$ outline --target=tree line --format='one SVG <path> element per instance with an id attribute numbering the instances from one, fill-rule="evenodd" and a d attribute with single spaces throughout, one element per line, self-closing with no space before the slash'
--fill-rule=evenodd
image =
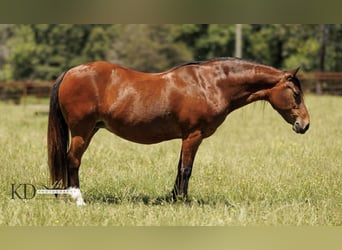
<path id="1" fill-rule="evenodd" d="M 62 72 L 73 66 L 91 61 L 104 60 L 119 64 L 134 69 L 147 72 L 157 72 L 187 61 L 196 60 L 205 60 L 216 57 L 226 57 L 235 55 L 236 34 L 236 24 L 158 24 L 154 25 L 142 24 L 109 25 L 91 24 L 21 24 L 13 25 L 3 23 L 0 27 L 0 81 L 29 80 L 53 80 Z M 336 72 L 342 70 L 342 25 L 338 24 L 325 25 L 321 24 L 313 25 L 257 24 L 242 24 L 241 28 L 242 38 L 242 58 L 273 66 L 282 69 L 290 69 L 300 66 L 303 71 L 329 71 Z"/>

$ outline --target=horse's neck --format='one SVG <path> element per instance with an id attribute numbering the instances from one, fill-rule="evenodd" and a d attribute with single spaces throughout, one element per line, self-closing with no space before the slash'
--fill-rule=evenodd
<path id="1" fill-rule="evenodd" d="M 274 86 L 280 79 L 282 72 L 270 67 L 259 65 L 254 65 L 243 68 L 241 68 L 239 72 L 235 72 L 232 74 L 228 74 L 228 78 L 227 81 L 229 86 L 227 86 L 229 90 L 228 93 L 229 107 L 230 111 L 231 111 L 258 100 L 267 100 L 268 90 Z"/>

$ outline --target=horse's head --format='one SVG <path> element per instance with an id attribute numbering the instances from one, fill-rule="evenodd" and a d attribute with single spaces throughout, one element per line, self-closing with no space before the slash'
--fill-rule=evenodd
<path id="1" fill-rule="evenodd" d="M 284 71 L 283 75 L 278 83 L 272 88 L 270 90 L 268 97 L 269 101 L 274 109 L 278 111 L 285 120 L 289 123 L 293 125 L 293 130 L 297 133 L 303 134 L 307 131 L 309 127 L 310 121 L 309 115 L 306 107 L 304 103 L 303 94 L 300 83 L 296 75 L 299 69 L 298 67 L 297 69 L 290 71 Z"/>

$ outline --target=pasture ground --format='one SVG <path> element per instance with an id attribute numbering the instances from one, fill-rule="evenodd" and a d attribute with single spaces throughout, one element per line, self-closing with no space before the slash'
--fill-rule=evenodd
<path id="1" fill-rule="evenodd" d="M 64 198 L 57 199 L 47 195 L 36 195 L 33 199 L 22 200 L 17 197 L 12 198 L 12 184 L 29 183 L 33 185 L 50 184 L 49 179 L 46 152 L 46 139 L 47 117 L 43 112 L 38 112 L 35 106 L 17 106 L 0 102 L 0 225 L 50 226 L 71 225 L 77 226 L 106 225 L 283 225 L 323 225 L 342 226 L 342 97 L 307 95 L 306 101 L 311 117 L 311 125 L 309 131 L 304 135 L 295 134 L 287 123 L 267 104 L 261 102 L 253 104 L 236 111 L 229 115 L 224 123 L 213 136 L 203 141 L 196 158 L 189 188 L 190 204 L 179 202 L 173 203 L 168 200 L 175 179 L 181 140 L 175 140 L 153 145 L 141 145 L 128 142 L 117 137 L 104 130 L 98 131 L 84 156 L 80 172 L 81 187 L 87 206 L 79 208 L 75 203 Z"/>

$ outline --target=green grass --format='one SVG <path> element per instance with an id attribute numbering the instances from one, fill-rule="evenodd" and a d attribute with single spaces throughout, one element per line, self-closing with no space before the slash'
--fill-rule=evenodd
<path id="1" fill-rule="evenodd" d="M 78 208 L 73 201 L 64 198 L 56 199 L 51 197 L 43 199 L 41 195 L 29 200 L 11 199 L 11 183 L 49 184 L 49 179 L 46 152 L 46 138 L 47 116 L 37 112 L 37 106 L 20 106 L 0 104 L 1 117 L 0 122 L 0 225 L 198 225 L 329 225 L 342 226 L 342 135 L 341 131 L 342 117 L 342 98 L 325 96 L 320 97 L 308 95 L 306 100 L 311 116 L 311 127 L 305 135 L 295 134 L 290 127 L 268 104 L 256 103 L 236 111 L 228 116 L 224 123 L 213 136 L 203 141 L 196 158 L 189 188 L 190 204 L 168 202 L 167 198 L 175 180 L 179 153 L 181 144 L 179 140 L 170 141 L 154 145 L 140 145 L 125 141 L 104 130 L 97 133 L 84 156 L 80 172 L 81 190 L 88 206 Z"/>

